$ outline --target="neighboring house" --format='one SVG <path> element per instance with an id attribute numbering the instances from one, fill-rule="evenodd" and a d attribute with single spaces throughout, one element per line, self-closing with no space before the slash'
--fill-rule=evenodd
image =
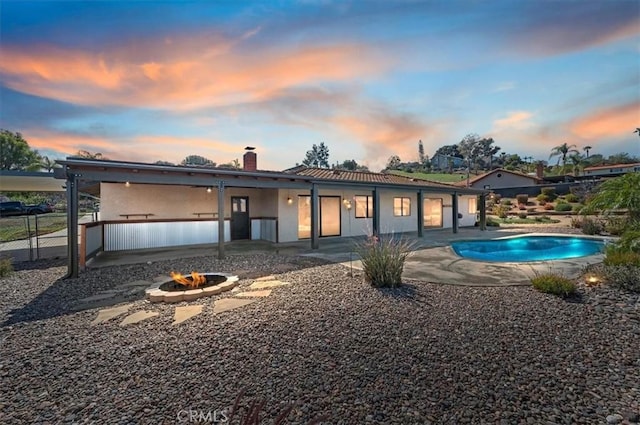
<path id="1" fill-rule="evenodd" d="M 56 178 L 66 179 L 70 221 L 77 222 L 78 187 L 84 184 L 100 184 L 100 221 L 83 226 L 80 247 L 70 254 L 70 275 L 77 274 L 77 257 L 81 263 L 98 252 L 217 243 L 220 257 L 224 255 L 224 242 L 232 240 L 265 240 L 278 243 L 309 240 L 312 248 L 319 248 L 319 239 L 390 233 L 417 232 L 420 237 L 426 228 L 451 228 L 456 233 L 458 226 L 473 226 L 476 222 L 477 210 L 483 206 L 484 191 L 388 174 L 298 167 L 280 172 L 257 170 L 255 152 L 246 152 L 242 170 L 189 167 L 98 160 L 68 159 L 59 162 L 63 167 L 56 172 Z M 73 224 L 69 231 L 69 241 L 78 240 Z M 484 211 L 481 211 L 481 228 L 484 228 Z"/>
<path id="2" fill-rule="evenodd" d="M 613 165 L 593 166 L 584 168 L 582 177 L 612 177 L 621 175 L 632 172 L 640 172 L 640 163 L 634 163 L 632 164 L 621 164 Z"/>
<path id="3" fill-rule="evenodd" d="M 435 154 L 431 159 L 431 165 L 433 169 L 443 170 L 447 170 L 452 167 L 453 168 L 459 168 L 465 166 L 465 162 L 463 158 L 448 155 L 440 154 Z"/>
<path id="4" fill-rule="evenodd" d="M 539 184 L 542 180 L 536 176 L 529 175 L 503 169 L 496 169 L 481 175 L 470 178 L 468 183 L 466 179 L 456 183 L 456 186 L 466 187 L 478 189 L 490 190 L 504 188 L 531 186 Z"/>

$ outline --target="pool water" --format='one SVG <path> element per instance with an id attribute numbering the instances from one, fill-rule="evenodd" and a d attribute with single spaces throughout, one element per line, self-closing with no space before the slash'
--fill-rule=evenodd
<path id="1" fill-rule="evenodd" d="M 575 237 L 549 236 L 524 236 L 514 238 L 495 240 L 484 240 L 455 242 L 451 244 L 455 252 L 462 257 L 485 261 L 506 262 L 523 262 L 557 260 L 582 257 L 602 253 L 605 241 L 594 239 Z"/>

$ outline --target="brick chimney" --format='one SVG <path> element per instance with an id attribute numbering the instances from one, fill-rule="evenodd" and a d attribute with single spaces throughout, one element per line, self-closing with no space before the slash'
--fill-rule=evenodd
<path id="1" fill-rule="evenodd" d="M 537 178 L 542 180 L 544 177 L 544 166 L 542 162 L 537 162 L 536 165 L 536 176 Z"/>
<path id="2" fill-rule="evenodd" d="M 243 171 L 257 171 L 257 156 L 255 152 L 253 153 L 254 147 L 246 147 L 245 150 L 247 150 L 243 156 Z"/>

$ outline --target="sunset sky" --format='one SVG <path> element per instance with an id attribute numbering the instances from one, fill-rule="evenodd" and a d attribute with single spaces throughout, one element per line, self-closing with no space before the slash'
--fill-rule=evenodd
<path id="1" fill-rule="evenodd" d="M 405 161 L 416 160 L 418 140 L 422 140 L 429 156 L 441 145 L 458 143 L 468 132 L 493 137 L 502 151 L 547 160 L 552 147 L 564 143 L 593 146 L 591 153 L 640 155 L 640 138 L 632 132 L 640 125 L 640 4 L 637 0 L 535 1 L 266 1 L 125 1 L 95 2 L 51 1 L 2 1 L 0 8 L 0 128 L 22 133 L 33 148 L 58 159 L 82 149 L 101 153 L 111 159 L 150 162 L 161 160 L 177 163 L 190 154 L 199 154 L 221 164 L 242 156 L 245 145 L 256 146 L 260 169 L 282 170 L 300 163 L 313 144 L 326 143 L 333 163 L 351 158 L 379 172 L 391 154 L 397 154 Z"/>

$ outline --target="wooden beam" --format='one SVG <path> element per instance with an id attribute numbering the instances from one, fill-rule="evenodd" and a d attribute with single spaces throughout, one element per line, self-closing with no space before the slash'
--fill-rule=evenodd
<path id="1" fill-rule="evenodd" d="M 224 217 L 225 195 L 225 189 L 224 182 L 220 181 L 218 184 L 218 250 L 218 259 L 225 259 L 225 221 Z"/>

